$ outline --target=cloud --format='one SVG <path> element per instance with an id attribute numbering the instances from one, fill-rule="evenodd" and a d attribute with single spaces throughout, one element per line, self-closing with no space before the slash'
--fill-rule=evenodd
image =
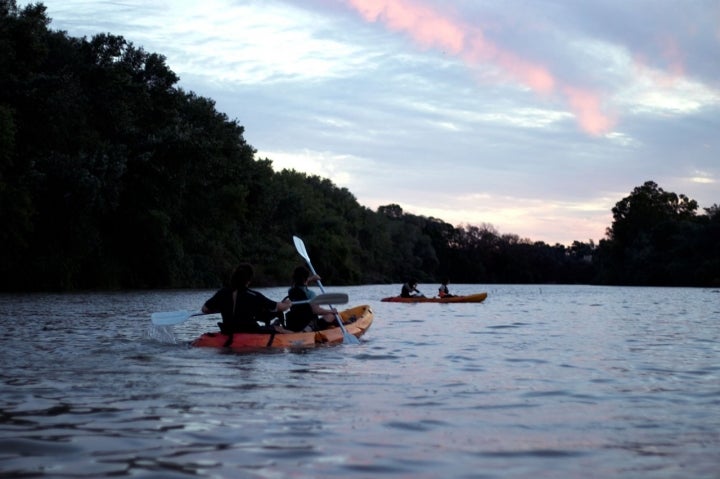
<path id="1" fill-rule="evenodd" d="M 564 88 L 564 92 L 572 108 L 575 112 L 579 122 L 583 130 L 593 135 L 600 135 L 609 131 L 614 122 L 608 117 L 601 113 L 600 104 L 600 98 L 592 92 L 568 86 Z"/>
<path id="2" fill-rule="evenodd" d="M 450 19 L 442 17 L 439 12 L 422 4 L 400 0 L 393 1 L 385 0 L 348 0 L 348 3 L 356 9 L 368 21 L 374 22 L 379 21 L 386 23 L 391 30 L 405 31 L 411 34 L 414 40 L 424 47 L 437 47 L 455 54 L 461 54 L 463 47 L 465 33 L 461 27 Z"/>
<path id="3" fill-rule="evenodd" d="M 309 82 L 330 78 L 342 78 L 368 60 L 361 53 L 363 47 L 317 34 L 333 22 L 324 16 L 280 2 L 229 2 L 225 0 L 208 0 L 204 2 L 185 0 L 174 1 L 164 9 L 158 2 L 127 0 L 123 2 L 101 1 L 90 4 L 80 1 L 68 0 L 48 13 L 52 16 L 58 12 L 65 17 L 65 21 L 84 34 L 92 35 L 101 30 L 124 36 L 137 45 L 147 48 L 154 48 L 167 57 L 172 69 L 182 77 L 186 74 L 201 74 L 216 83 L 269 84 L 303 81 Z"/>
<path id="4" fill-rule="evenodd" d="M 487 39 L 481 29 L 456 19 L 442 11 L 416 0 L 347 0 L 348 4 L 359 12 L 367 21 L 384 23 L 390 30 L 404 32 L 419 45 L 426 48 L 435 48 L 461 58 L 475 69 L 487 65 L 497 68 L 504 76 L 542 95 L 557 93 L 565 96 L 569 106 L 574 112 L 580 126 L 589 134 L 598 135 L 609 131 L 614 122 L 601 110 L 602 102 L 598 94 L 587 89 L 568 85 L 558 89 L 559 82 L 548 67 L 520 56 Z"/>

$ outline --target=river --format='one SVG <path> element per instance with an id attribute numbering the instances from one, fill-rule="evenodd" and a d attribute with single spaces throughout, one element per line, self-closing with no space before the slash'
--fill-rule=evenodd
<path id="1" fill-rule="evenodd" d="M 187 346 L 198 334 L 215 329 L 216 318 L 196 317 L 170 329 L 150 327 L 152 311 L 197 310 L 214 291 L 138 291 L 109 293 L 0 295 L 0 475 L 4 477 L 263 478 L 622 478 L 720 478 L 720 292 L 716 289 L 603 287 L 539 285 L 449 285 L 458 295 L 488 291 L 488 300 L 479 304 L 397 304 L 378 301 L 399 292 L 400 284 L 326 289 L 350 294 L 350 305 L 371 304 L 376 320 L 359 345 L 343 345 L 299 351 L 237 353 Z M 263 288 L 264 294 L 280 300 L 284 288 Z M 438 285 L 420 285 L 418 289 L 432 295 Z"/>

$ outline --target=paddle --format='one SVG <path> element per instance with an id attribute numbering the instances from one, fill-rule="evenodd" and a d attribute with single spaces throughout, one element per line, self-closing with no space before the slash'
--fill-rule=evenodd
<path id="1" fill-rule="evenodd" d="M 293 236 L 293 240 L 297 251 L 306 262 L 313 275 L 317 275 L 317 274 L 313 267 L 303 241 L 298 236 Z M 331 304 L 330 306 L 334 314 L 338 324 L 342 331 L 343 335 L 343 342 L 350 344 L 360 344 L 359 340 L 353 335 L 348 333 L 336 309 Z M 317 283 L 323 293 L 325 293 L 325 290 L 320 280 L 317 280 Z"/>
<path id="2" fill-rule="evenodd" d="M 205 313 L 195 313 L 185 310 L 178 310 L 180 311 L 160 312 L 152 313 L 151 318 L 152 325 L 163 326 L 167 326 L 179 324 L 192 317 L 205 315 Z"/>
<path id="3" fill-rule="evenodd" d="M 205 313 L 194 313 L 190 311 L 180 310 L 181 311 L 161 312 L 152 313 L 151 319 L 152 324 L 159 326 L 169 326 L 179 324 L 187 320 L 192 317 L 206 315 Z M 348 295 L 344 293 L 324 293 L 318 295 L 311 299 L 307 300 L 292 302 L 293 305 L 306 304 L 345 304 L 349 302 Z M 210 315 L 215 313 L 206 313 Z"/>

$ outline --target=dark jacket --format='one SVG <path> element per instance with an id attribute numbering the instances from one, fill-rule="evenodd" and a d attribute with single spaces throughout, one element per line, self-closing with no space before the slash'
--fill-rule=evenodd
<path id="1" fill-rule="evenodd" d="M 292 306 L 285 316 L 285 328 L 294 331 L 301 331 L 309 325 L 315 326 L 315 322 L 318 316 L 313 312 L 311 304 L 302 304 Z M 311 299 L 311 295 L 306 287 L 295 286 L 289 289 L 288 294 L 289 299 L 294 302 Z"/>
<path id="2" fill-rule="evenodd" d="M 217 291 L 204 305 L 211 310 L 220 312 L 222 316 L 221 331 L 225 334 L 239 332 L 266 332 L 266 328 L 258 324 L 258 322 L 267 323 L 278 314 L 274 312 L 277 306 L 276 302 L 268 298 L 261 293 L 247 288 L 242 288 L 238 290 L 236 301 L 233 301 L 233 288 L 223 288 Z"/>

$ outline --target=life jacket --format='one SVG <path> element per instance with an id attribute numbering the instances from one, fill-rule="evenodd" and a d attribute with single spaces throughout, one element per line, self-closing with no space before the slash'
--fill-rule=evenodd
<path id="1" fill-rule="evenodd" d="M 317 315 L 314 313 L 310 304 L 303 304 L 299 305 L 293 305 L 285 315 L 285 328 L 294 331 L 302 331 L 309 325 L 310 325 L 317 319 Z M 294 286 L 288 292 L 288 296 L 291 301 L 301 301 L 309 299 L 309 293 L 305 288 Z"/>

